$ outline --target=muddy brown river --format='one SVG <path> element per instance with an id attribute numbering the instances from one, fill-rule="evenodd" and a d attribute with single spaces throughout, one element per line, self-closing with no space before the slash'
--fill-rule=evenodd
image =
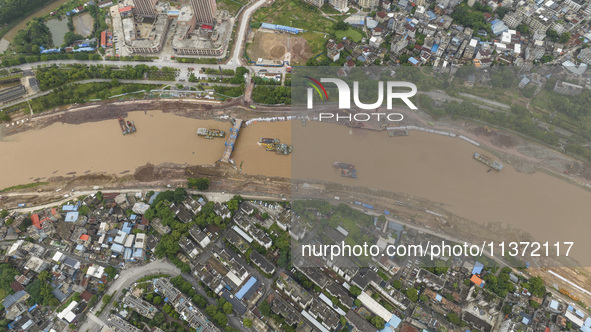
<path id="1" fill-rule="evenodd" d="M 474 152 L 487 153 L 481 149 L 460 139 L 413 131 L 407 137 L 389 137 L 384 133 L 310 122 L 305 127 L 299 122 L 258 123 L 242 128 L 232 157 L 245 174 L 321 179 L 346 184 L 360 185 L 413 195 L 442 203 L 442 207 L 457 215 L 480 223 L 497 222 L 513 225 L 530 233 L 539 241 L 575 241 L 571 254 L 580 259 L 587 253 L 588 232 L 582 231 L 588 229 L 591 212 L 591 193 L 576 186 L 544 173 L 529 174 L 519 173 L 507 164 L 501 172 L 487 172 L 488 168 L 472 158 Z M 147 163 L 213 164 L 222 156 L 225 139 L 205 139 L 196 135 L 197 128 L 204 127 L 229 131 L 230 122 L 190 119 L 156 111 L 129 113 L 128 119 L 135 121 L 138 130 L 137 134 L 122 136 L 117 120 L 109 120 L 78 125 L 55 124 L 42 129 L 9 136 L 0 141 L 0 173 L 7 175 L 0 178 L 0 188 L 31 182 L 35 179 L 46 179 L 53 176 L 103 172 L 114 174 L 131 171 Z M 291 156 L 283 156 L 267 151 L 257 143 L 260 137 L 278 138 L 295 146 Z M 358 179 L 343 178 L 331 164 L 336 161 L 356 164 Z"/>

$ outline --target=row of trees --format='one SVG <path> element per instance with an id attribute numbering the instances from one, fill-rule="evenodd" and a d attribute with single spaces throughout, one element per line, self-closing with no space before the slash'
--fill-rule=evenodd
<path id="1" fill-rule="evenodd" d="M 38 113 L 51 108 L 64 105 L 79 103 L 83 103 L 94 96 L 95 98 L 104 99 L 114 94 L 112 89 L 118 87 L 117 93 L 127 93 L 142 90 L 149 90 L 155 87 L 153 85 L 143 84 L 130 84 L 120 85 L 118 80 L 115 79 L 110 82 L 89 83 L 78 85 L 65 86 L 57 88 L 51 93 L 47 95 L 39 97 L 31 101 L 31 106 L 34 112 Z"/>
<path id="2" fill-rule="evenodd" d="M 156 67 L 142 64 L 135 66 L 128 65 L 124 66 L 120 69 L 116 69 L 110 66 L 98 65 L 93 65 L 87 66 L 83 64 L 77 64 L 73 65 L 68 68 L 59 67 L 54 64 L 53 66 L 37 69 L 36 76 L 39 82 L 39 86 L 41 90 L 47 90 L 53 88 L 58 87 L 70 82 L 91 79 L 132 79 L 139 80 L 152 73 L 162 73 L 166 74 L 174 71 L 174 69 L 166 67 L 161 71 Z"/>
<path id="3" fill-rule="evenodd" d="M 201 177 L 203 178 L 188 178 L 188 188 L 192 189 L 196 189 L 201 191 L 205 191 L 209 188 L 210 180 L 207 178 Z"/>
<path id="4" fill-rule="evenodd" d="M 263 104 L 267 104 L 271 105 L 280 104 L 291 105 L 291 87 L 280 86 L 276 87 L 270 86 L 256 86 L 253 90 L 252 94 L 252 98 L 254 102 Z"/>

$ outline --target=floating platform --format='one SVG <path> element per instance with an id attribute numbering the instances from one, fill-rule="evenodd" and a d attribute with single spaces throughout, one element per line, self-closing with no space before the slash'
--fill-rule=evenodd
<path id="1" fill-rule="evenodd" d="M 341 162 L 333 162 L 333 167 L 341 169 L 341 176 L 343 177 L 347 177 L 356 178 L 356 170 L 354 165 L 352 164 Z"/>
<path id="2" fill-rule="evenodd" d="M 494 160 L 487 156 L 478 153 L 474 153 L 473 158 L 482 163 L 488 166 L 492 169 L 499 171 L 501 171 L 503 167 L 503 165 L 498 161 Z"/>
<path id="3" fill-rule="evenodd" d="M 391 137 L 408 136 L 408 130 L 404 129 L 405 130 L 392 130 L 388 131 L 388 136 Z"/>
<path id="4" fill-rule="evenodd" d="M 198 136 L 202 136 L 206 138 L 207 139 L 220 138 L 224 138 L 226 133 L 224 131 L 216 129 L 198 128 L 197 133 Z"/>
<path id="5" fill-rule="evenodd" d="M 279 139 L 269 138 L 260 138 L 258 144 L 263 146 L 265 147 L 267 151 L 274 151 L 278 154 L 285 155 L 289 155 L 293 150 L 293 146 L 288 144 L 282 143 L 281 143 Z"/>
<path id="6" fill-rule="evenodd" d="M 136 128 L 134 122 L 132 121 L 124 121 L 126 120 L 122 117 L 119 117 L 118 119 L 122 132 L 123 135 L 126 135 L 131 134 L 136 132 Z"/>

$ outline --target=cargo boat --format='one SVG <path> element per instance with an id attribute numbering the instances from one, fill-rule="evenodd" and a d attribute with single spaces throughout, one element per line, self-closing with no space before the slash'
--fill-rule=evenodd
<path id="1" fill-rule="evenodd" d="M 123 135 L 131 134 L 136 132 L 136 128 L 134 122 L 132 121 L 125 121 L 123 117 L 119 117 L 118 119 L 122 132 Z"/>
<path id="2" fill-rule="evenodd" d="M 352 164 L 345 163 L 341 162 L 334 162 L 332 167 L 339 168 L 340 168 L 342 177 L 347 177 L 356 178 L 356 170 L 354 165 Z"/>
<path id="3" fill-rule="evenodd" d="M 488 166 L 492 169 L 499 171 L 501 171 L 503 167 L 503 165 L 498 161 L 494 160 L 487 156 L 478 153 L 474 153 L 473 158 L 482 163 Z"/>
<path id="4" fill-rule="evenodd" d="M 388 136 L 391 137 L 408 136 L 408 130 L 390 130 L 392 131 L 388 131 Z"/>
<path id="5" fill-rule="evenodd" d="M 279 140 L 272 138 L 265 138 L 261 137 L 259 140 L 259 143 L 262 144 L 270 144 L 278 142 Z"/>
<path id="6" fill-rule="evenodd" d="M 258 144 L 263 146 L 265 147 L 267 151 L 274 151 L 278 154 L 285 155 L 289 155 L 293 150 L 293 146 L 288 144 L 282 143 L 281 143 L 279 139 L 269 138 L 260 138 Z"/>
<path id="7" fill-rule="evenodd" d="M 220 130 L 216 129 L 198 128 L 197 133 L 198 136 L 202 136 L 206 138 L 206 139 L 221 138 L 225 137 L 225 131 Z"/>

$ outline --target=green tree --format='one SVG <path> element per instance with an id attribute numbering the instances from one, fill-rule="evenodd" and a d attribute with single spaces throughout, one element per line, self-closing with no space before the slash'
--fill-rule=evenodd
<path id="1" fill-rule="evenodd" d="M 195 189 L 203 191 L 207 190 L 209 188 L 210 180 L 206 178 L 188 178 L 188 187 L 192 189 Z"/>
<path id="2" fill-rule="evenodd" d="M 243 320 L 243 325 L 248 328 L 252 327 L 253 325 L 253 323 L 251 319 L 245 318 Z"/>
<path id="3" fill-rule="evenodd" d="M 361 294 L 362 290 L 355 286 L 351 286 L 349 289 L 349 291 L 353 297 L 357 297 Z"/>
<path id="4" fill-rule="evenodd" d="M 259 306 L 259 310 L 262 315 L 266 316 L 270 316 L 271 314 L 271 308 L 268 302 L 267 301 L 263 301 L 263 303 Z"/>
<path id="5" fill-rule="evenodd" d="M 424 303 L 427 303 L 429 299 L 426 295 L 422 294 L 419 296 L 419 300 Z"/>
<path id="6" fill-rule="evenodd" d="M 418 298 L 418 293 L 417 289 L 413 288 L 410 288 L 406 290 L 406 296 L 413 302 L 417 302 Z"/>
<path id="7" fill-rule="evenodd" d="M 569 32 L 563 32 L 560 36 L 560 37 L 559 41 L 564 44 L 565 44 L 570 40 L 571 36 Z"/>
<path id="8" fill-rule="evenodd" d="M 380 330 L 384 329 L 385 325 L 385 321 L 379 316 L 373 316 L 370 321 L 374 327 Z"/>
<path id="9" fill-rule="evenodd" d="M 402 286 L 402 282 L 399 280 L 394 280 L 392 283 L 392 285 L 395 289 L 400 290 Z"/>
<path id="10" fill-rule="evenodd" d="M 233 307 L 231 303 L 227 302 L 223 304 L 222 308 L 225 314 L 229 315 L 232 314 L 233 310 Z"/>
<path id="11" fill-rule="evenodd" d="M 333 24 L 333 29 L 336 30 L 347 30 L 349 29 L 349 25 L 343 21 L 339 21 Z"/>
<path id="12" fill-rule="evenodd" d="M 162 298 L 159 296 L 155 296 L 153 299 L 153 304 L 157 305 L 162 303 Z"/>
<path id="13" fill-rule="evenodd" d="M 163 313 L 159 311 L 159 312 L 155 314 L 154 318 L 152 320 L 153 325 L 157 326 L 161 326 L 164 322 L 165 324 L 165 317 Z"/>
<path id="14" fill-rule="evenodd" d="M 446 315 L 446 316 L 449 321 L 453 324 L 458 325 L 460 324 L 460 319 L 459 317 L 456 313 L 452 312 L 451 312 Z"/>

